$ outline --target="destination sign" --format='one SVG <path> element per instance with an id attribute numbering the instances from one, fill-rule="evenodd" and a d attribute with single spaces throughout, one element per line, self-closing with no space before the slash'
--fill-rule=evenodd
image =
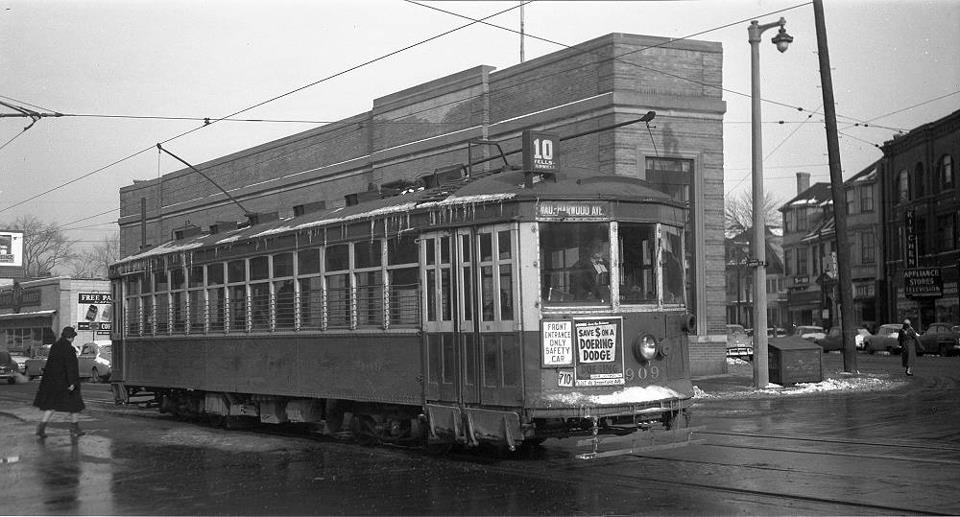
<path id="1" fill-rule="evenodd" d="M 543 219 L 596 220 L 602 220 L 608 218 L 609 214 L 609 205 L 604 202 L 575 202 L 553 201 L 544 201 L 537 204 L 537 217 Z"/>

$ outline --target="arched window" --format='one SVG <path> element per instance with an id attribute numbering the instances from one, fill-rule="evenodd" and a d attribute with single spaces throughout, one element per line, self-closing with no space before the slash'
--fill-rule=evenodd
<path id="1" fill-rule="evenodd" d="M 915 187 L 914 198 L 919 198 L 925 196 L 925 180 L 924 167 L 921 161 L 916 163 L 915 170 Z"/>
<path id="2" fill-rule="evenodd" d="M 954 185 L 954 181 L 952 167 L 952 159 L 951 155 L 947 154 L 942 156 L 938 163 L 938 178 L 941 186 L 945 188 L 952 188 Z"/>
<path id="3" fill-rule="evenodd" d="M 900 171 L 897 177 L 897 198 L 898 202 L 907 202 L 910 198 L 910 189 L 909 176 L 907 170 L 905 169 Z"/>

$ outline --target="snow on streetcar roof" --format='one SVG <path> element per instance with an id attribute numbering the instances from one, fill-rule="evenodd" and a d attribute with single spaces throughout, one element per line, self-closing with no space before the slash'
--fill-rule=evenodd
<path id="1" fill-rule="evenodd" d="M 381 198 L 350 206 L 341 206 L 294 218 L 285 219 L 215 234 L 202 234 L 186 240 L 166 242 L 143 252 L 123 258 L 115 263 L 121 264 L 165 254 L 181 252 L 212 245 L 218 245 L 364 219 L 403 214 L 419 208 L 427 209 L 501 202 L 521 197 L 536 199 L 585 199 L 630 197 L 640 200 L 672 204 L 673 200 L 666 194 L 651 188 L 647 182 L 636 178 L 610 175 L 598 175 L 583 171 L 571 170 L 558 173 L 558 181 L 543 180 L 529 189 L 524 187 L 524 174 L 513 171 L 479 173 L 435 188 L 411 190 L 395 196 Z"/>

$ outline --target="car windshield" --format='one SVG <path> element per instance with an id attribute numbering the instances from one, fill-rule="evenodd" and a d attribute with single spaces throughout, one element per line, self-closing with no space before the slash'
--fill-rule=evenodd
<path id="1" fill-rule="evenodd" d="M 800 326 L 797 331 L 799 334 L 814 333 L 819 333 L 823 332 L 823 328 L 812 326 Z"/>

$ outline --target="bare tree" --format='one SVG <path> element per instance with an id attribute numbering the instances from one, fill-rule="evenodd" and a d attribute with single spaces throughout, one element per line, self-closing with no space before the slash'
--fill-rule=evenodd
<path id="1" fill-rule="evenodd" d="M 75 278 L 107 278 L 109 265 L 120 260 L 119 232 L 115 232 L 104 237 L 101 242 L 86 250 L 79 252 L 69 263 L 71 275 Z"/>
<path id="2" fill-rule="evenodd" d="M 14 222 L 13 228 L 23 232 L 24 236 L 23 263 L 24 275 L 28 277 L 39 277 L 50 276 L 55 267 L 69 261 L 74 255 L 73 249 L 75 242 L 67 238 L 57 223 L 45 223 L 35 216 L 31 215 L 19 216 Z"/>
<path id="3" fill-rule="evenodd" d="M 729 233 L 741 233 L 753 228 L 753 201 L 751 192 L 742 191 L 739 195 L 730 196 L 725 199 L 724 213 L 725 217 L 725 230 Z M 780 227 L 782 218 L 778 209 L 783 203 L 774 197 L 771 192 L 766 190 L 762 206 L 764 217 L 765 225 L 769 227 Z"/>

